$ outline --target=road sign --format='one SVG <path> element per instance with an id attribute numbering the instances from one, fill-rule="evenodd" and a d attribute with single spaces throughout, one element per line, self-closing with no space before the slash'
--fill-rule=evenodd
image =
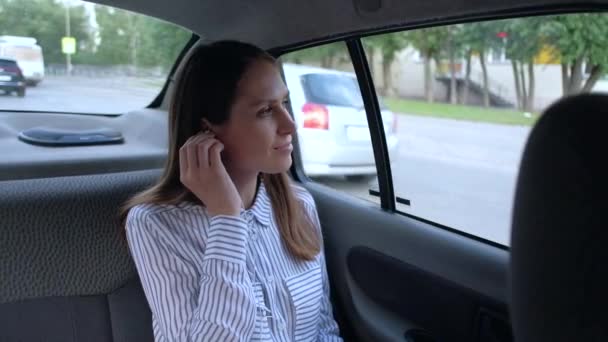
<path id="1" fill-rule="evenodd" d="M 76 39 L 73 37 L 63 37 L 61 41 L 62 47 L 62 53 L 67 54 L 75 54 L 76 50 Z"/>

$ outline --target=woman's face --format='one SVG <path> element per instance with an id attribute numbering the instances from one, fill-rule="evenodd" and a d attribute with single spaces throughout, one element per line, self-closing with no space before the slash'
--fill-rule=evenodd
<path id="1" fill-rule="evenodd" d="M 275 174 L 287 171 L 291 167 L 292 136 L 295 132 L 295 125 L 286 107 L 289 94 L 276 65 L 263 59 L 259 59 L 251 64 L 238 83 L 235 100 L 230 110 L 229 120 L 223 124 L 211 127 L 220 141 L 225 145 L 222 155 L 226 167 L 230 170 L 238 172 Z"/>

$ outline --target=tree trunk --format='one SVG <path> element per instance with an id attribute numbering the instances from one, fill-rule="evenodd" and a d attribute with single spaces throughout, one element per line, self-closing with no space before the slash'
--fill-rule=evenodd
<path id="1" fill-rule="evenodd" d="M 563 89 L 562 95 L 564 96 L 568 95 L 571 79 L 570 81 L 569 67 L 568 63 L 561 62 L 562 86 L 562 91 Z"/>
<path id="2" fill-rule="evenodd" d="M 424 61 L 424 68 L 425 82 L 424 86 L 425 88 L 425 95 L 426 99 L 429 103 L 433 102 L 433 90 L 432 77 L 431 64 L 431 60 L 430 56 L 426 55 L 425 54 Z"/>
<path id="3" fill-rule="evenodd" d="M 519 68 L 516 60 L 512 59 L 511 61 L 514 77 L 516 96 L 517 109 L 523 110 L 522 90 L 520 77 L 519 72 Z"/>
<path id="4" fill-rule="evenodd" d="M 450 103 L 453 104 L 457 104 L 457 86 L 456 73 L 455 69 L 456 67 L 455 58 L 455 54 L 453 38 L 453 26 L 448 26 L 448 49 L 450 73 L 450 91 L 449 89 Z"/>
<path id="5" fill-rule="evenodd" d="M 338 68 L 340 59 L 339 57 L 333 54 L 329 56 L 329 68 L 332 69 L 336 69 Z"/>
<path id="6" fill-rule="evenodd" d="M 597 82 L 602 76 L 604 72 L 603 71 L 603 67 L 599 65 L 594 65 L 592 68 L 590 76 L 587 80 L 585 84 L 582 89 L 582 92 L 585 93 L 592 92 L 593 88 Z"/>
<path id="7" fill-rule="evenodd" d="M 131 66 L 132 64 L 135 68 L 137 64 L 137 44 L 138 40 L 137 33 L 135 32 L 131 35 L 130 40 L 131 58 Z"/>
<path id="8" fill-rule="evenodd" d="M 376 49 L 372 46 L 371 45 L 368 49 L 369 54 L 368 52 L 369 59 L 368 57 L 369 69 L 371 74 L 375 84 L 377 81 L 375 78 L 375 55 Z"/>
<path id="9" fill-rule="evenodd" d="M 321 67 L 324 68 L 331 68 L 331 56 L 323 56 L 321 59 Z"/>
<path id="10" fill-rule="evenodd" d="M 535 78 L 534 63 L 532 59 L 528 62 L 528 92 L 525 111 L 530 112 L 534 111 L 535 84 Z"/>
<path id="11" fill-rule="evenodd" d="M 131 71 L 132 75 L 136 75 L 137 71 L 138 52 L 139 38 L 139 32 L 137 22 L 137 18 L 133 15 L 129 15 L 128 18 L 129 45 L 130 53 L 130 59 Z"/>
<path id="12" fill-rule="evenodd" d="M 384 94 L 386 96 L 392 96 L 393 94 L 392 82 L 391 71 L 391 66 L 393 61 L 393 57 L 391 57 L 384 55 L 383 58 L 382 66 L 383 72 Z"/>
<path id="13" fill-rule="evenodd" d="M 464 86 L 462 99 L 461 103 L 465 105 L 468 103 L 469 90 L 471 71 L 471 67 L 472 51 L 468 49 L 466 57 L 466 73 L 464 82 Z"/>
<path id="14" fill-rule="evenodd" d="M 523 63 L 520 62 L 519 66 L 520 80 L 521 88 L 522 106 L 522 110 L 525 110 L 527 107 L 528 92 L 526 86 L 526 80 L 525 69 Z"/>
<path id="15" fill-rule="evenodd" d="M 452 52 L 450 58 L 451 79 L 450 82 L 450 103 L 453 104 L 457 104 L 457 85 L 456 72 L 455 57 L 452 49 Z"/>
<path id="16" fill-rule="evenodd" d="M 480 52 L 480 61 L 482 69 L 483 75 L 483 99 L 484 107 L 489 107 L 490 105 L 489 87 L 488 76 L 487 68 L 485 58 L 485 54 L 484 52 Z"/>
<path id="17" fill-rule="evenodd" d="M 439 68 L 439 62 L 435 56 L 432 60 L 434 63 L 434 69 L 431 64 L 430 86 L 430 103 L 434 103 L 435 97 L 435 78 L 436 72 Z"/>
<path id="18" fill-rule="evenodd" d="M 584 58 L 579 56 L 571 67 L 570 76 L 570 83 L 568 91 L 568 95 L 572 94 L 576 94 L 580 92 L 582 87 L 583 72 L 582 67 Z"/>

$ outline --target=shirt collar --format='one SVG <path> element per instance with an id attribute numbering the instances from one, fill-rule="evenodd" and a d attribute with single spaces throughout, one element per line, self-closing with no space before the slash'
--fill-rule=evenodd
<path id="1" fill-rule="evenodd" d="M 249 215 L 246 213 L 252 213 L 250 214 L 261 224 L 265 226 L 270 226 L 271 220 L 271 202 L 263 182 L 260 182 L 258 189 L 257 194 L 252 207 L 245 211 L 245 215 Z"/>

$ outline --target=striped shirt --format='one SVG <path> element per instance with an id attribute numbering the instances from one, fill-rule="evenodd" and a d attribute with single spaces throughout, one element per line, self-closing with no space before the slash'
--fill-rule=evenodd
<path id="1" fill-rule="evenodd" d="M 127 218 L 126 227 L 129 246 L 153 315 L 153 326 L 155 341 L 341 341 L 337 324 L 333 318 L 329 296 L 329 286 L 323 251 L 313 261 L 302 261 L 292 256 L 282 243 L 266 188 L 261 183 L 252 208 L 241 211 L 240 217 L 222 216 L 210 217 L 203 206 L 185 202 L 178 205 L 142 204 L 131 209 Z M 302 204 L 320 232 L 319 220 L 313 198 L 305 189 L 294 186 L 295 195 Z"/>

